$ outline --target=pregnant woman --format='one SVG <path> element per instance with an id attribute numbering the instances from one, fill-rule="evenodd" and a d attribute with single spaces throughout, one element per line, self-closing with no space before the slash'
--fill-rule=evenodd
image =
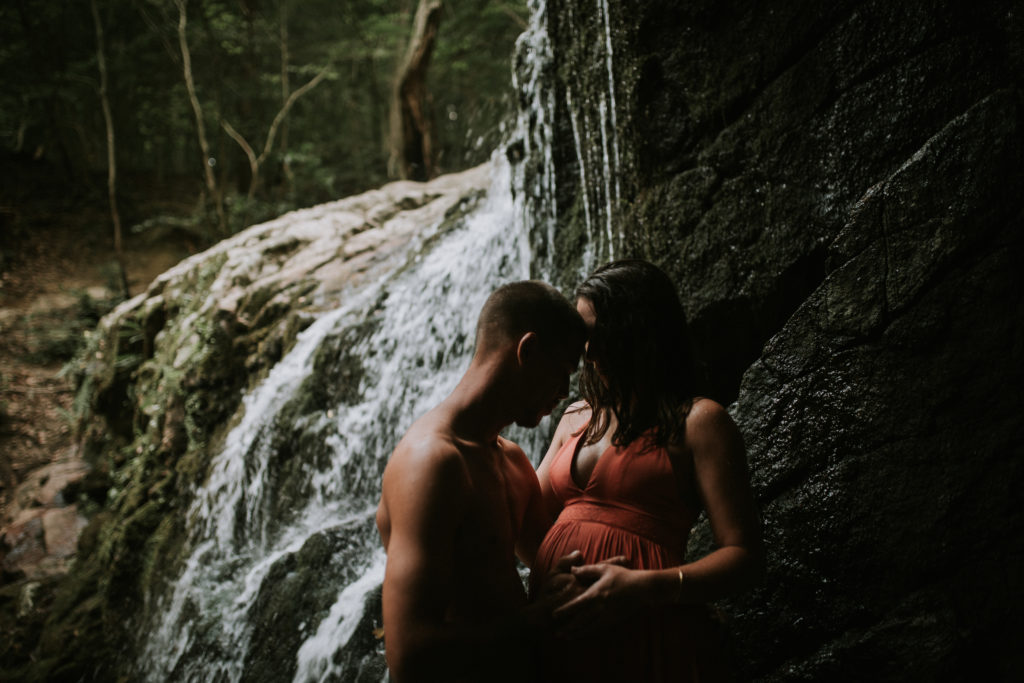
<path id="1" fill-rule="evenodd" d="M 583 400 L 566 410 L 538 473 L 547 512 L 555 521 L 541 543 L 533 568 L 531 592 L 538 595 L 559 571 L 559 558 L 577 552 L 572 570 L 582 592 L 554 613 L 558 636 L 544 645 L 542 678 L 551 681 L 720 681 L 726 674 L 716 654 L 714 626 L 704 603 L 746 588 L 758 579 L 763 561 L 758 517 L 749 482 L 741 434 L 722 405 L 696 395 L 684 313 L 672 282 L 660 269 L 645 261 L 623 260 L 600 267 L 576 289 L 577 307 L 590 332 L 580 384 Z M 716 543 L 716 550 L 694 561 L 684 556 L 690 529 L 701 510 L 706 511 Z"/>

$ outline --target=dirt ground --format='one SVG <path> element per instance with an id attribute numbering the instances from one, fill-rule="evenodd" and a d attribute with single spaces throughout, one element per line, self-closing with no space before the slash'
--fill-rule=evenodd
<path id="1" fill-rule="evenodd" d="M 109 216 L 103 205 L 69 208 L 67 203 L 39 201 L 12 205 L 8 196 L 0 199 L 0 521 L 5 520 L 7 508 L 15 488 L 44 465 L 77 457 L 71 442 L 70 409 L 74 391 L 70 381 L 59 372 L 79 348 L 86 331 L 121 298 Z M 127 231 L 124 247 L 127 276 L 131 295 L 143 291 L 156 276 L 188 255 L 191 246 L 183 241 L 156 240 Z"/>

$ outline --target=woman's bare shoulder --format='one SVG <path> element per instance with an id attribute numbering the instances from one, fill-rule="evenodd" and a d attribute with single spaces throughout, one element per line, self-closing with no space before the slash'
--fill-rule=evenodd
<path id="1" fill-rule="evenodd" d="M 698 421 L 720 418 L 723 414 L 727 416 L 728 412 L 725 407 L 716 401 L 710 398 L 697 396 L 692 400 L 691 407 L 687 417 L 688 421 L 692 419 Z"/>
<path id="2" fill-rule="evenodd" d="M 584 400 L 580 400 L 569 405 L 566 409 L 559 423 L 556 433 L 564 432 L 567 434 L 573 434 L 583 428 L 590 419 L 592 411 L 588 403 Z"/>
<path id="3" fill-rule="evenodd" d="M 686 420 L 685 438 L 689 449 L 706 447 L 712 444 L 719 445 L 729 444 L 734 445 L 738 441 L 742 449 L 742 438 L 736 425 L 727 409 L 715 400 L 703 397 L 694 398 L 693 403 Z"/>

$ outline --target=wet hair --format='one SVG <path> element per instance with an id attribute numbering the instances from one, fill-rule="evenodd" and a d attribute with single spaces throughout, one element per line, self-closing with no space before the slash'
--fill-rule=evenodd
<path id="1" fill-rule="evenodd" d="M 611 441 L 616 445 L 625 446 L 649 431 L 653 444 L 660 446 L 682 443 L 686 418 L 692 405 L 696 389 L 696 376 L 685 314 L 673 282 L 660 268 L 643 260 L 617 260 L 599 267 L 576 288 L 574 296 L 590 300 L 597 318 L 589 343 L 595 346 L 603 378 L 590 362 L 585 364 L 579 380 L 580 392 L 593 411 L 583 438 L 585 444 L 597 442 L 606 431 L 610 410 L 619 420 Z"/>
<path id="2" fill-rule="evenodd" d="M 564 295 L 551 285 L 538 281 L 521 281 L 503 285 L 494 291 L 485 302 L 478 319 L 476 338 L 476 351 L 487 350 L 505 342 L 517 340 L 528 332 L 534 332 L 543 346 L 549 349 L 558 348 L 581 347 L 586 337 L 586 327 L 574 306 Z"/>

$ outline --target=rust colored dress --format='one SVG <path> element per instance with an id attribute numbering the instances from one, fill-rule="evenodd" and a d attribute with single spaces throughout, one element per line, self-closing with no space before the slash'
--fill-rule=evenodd
<path id="1" fill-rule="evenodd" d="M 556 454 L 550 468 L 550 485 L 563 510 L 541 543 L 531 575 L 531 593 L 540 589 L 547 574 L 561 556 L 578 549 L 588 564 L 619 555 L 628 556 L 631 568 L 646 569 L 673 567 L 683 564 L 687 538 L 698 511 L 682 500 L 667 450 L 655 447 L 644 437 L 623 448 L 611 446 L 600 457 L 584 489 L 573 481 L 572 467 L 581 435 L 569 439 Z M 723 680 L 719 646 L 705 605 L 667 606 L 640 614 L 616 625 L 612 632 L 586 636 L 579 640 L 558 640 L 546 643 L 542 649 L 541 679 L 547 681 L 592 683 L 609 682 L 687 682 Z"/>

